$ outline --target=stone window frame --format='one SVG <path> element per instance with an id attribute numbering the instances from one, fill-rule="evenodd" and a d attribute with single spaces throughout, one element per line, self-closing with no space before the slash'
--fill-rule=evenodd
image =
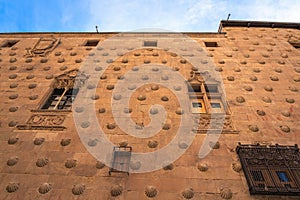
<path id="1" fill-rule="evenodd" d="M 196 114 L 198 113 L 202 114 L 221 113 L 226 114 L 230 114 L 230 112 L 229 107 L 228 107 L 220 86 L 218 83 L 214 83 L 210 82 L 208 83 L 202 82 L 196 83 L 192 82 L 194 83 L 188 83 L 188 93 L 191 104 L 192 109 L 192 113 Z M 193 103 L 202 103 L 202 108 L 197 110 L 193 107 Z M 220 103 L 221 107 L 220 109 L 216 109 L 211 106 L 211 103 Z M 198 87 L 200 88 L 199 92 L 195 91 L 191 91 L 191 88 L 195 88 L 193 87 Z M 212 86 L 216 88 L 217 92 L 213 90 L 209 90 L 208 86 Z M 212 92 L 209 91 L 214 91 Z"/>
<path id="2" fill-rule="evenodd" d="M 101 39 L 87 39 L 83 44 L 82 46 L 91 47 L 95 47 L 99 44 L 100 40 Z"/>
<path id="3" fill-rule="evenodd" d="M 80 89 L 85 83 L 85 82 L 89 77 L 84 74 L 77 69 L 74 69 L 67 72 L 56 77 L 50 88 L 50 90 L 48 90 L 47 95 L 43 98 L 42 102 L 39 107 L 38 111 L 71 111 L 72 107 L 72 103 L 71 106 L 70 104 L 60 107 L 60 103 L 66 101 L 66 98 L 69 99 L 71 98 L 71 104 L 76 98 L 77 94 L 78 94 Z M 53 95 L 55 94 L 55 90 L 63 90 L 61 94 L 57 100 L 57 102 L 54 107 L 53 106 L 47 106 L 51 100 L 51 97 L 53 102 Z M 55 109 L 50 109 L 48 108 L 53 108 Z M 72 92 L 69 91 L 72 90 Z"/>
<path id="4" fill-rule="evenodd" d="M 8 48 L 12 47 L 17 44 L 20 40 L 5 40 L 0 46 L 2 48 Z"/>
<path id="5" fill-rule="evenodd" d="M 214 41 L 204 41 L 205 48 L 206 47 L 210 47 L 208 48 L 215 47 L 219 47 L 219 46 L 218 42 Z"/>
<path id="6" fill-rule="evenodd" d="M 147 40 L 143 41 L 143 46 L 146 47 L 157 47 L 158 45 L 158 41 L 156 40 Z"/>

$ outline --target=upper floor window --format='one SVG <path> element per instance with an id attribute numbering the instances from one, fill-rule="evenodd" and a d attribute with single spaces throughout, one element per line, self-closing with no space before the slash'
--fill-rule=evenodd
<path id="1" fill-rule="evenodd" d="M 201 77 L 208 75 L 204 73 L 201 76 L 201 72 L 192 72 L 192 77 L 187 84 L 188 86 L 188 90 L 190 101 L 191 101 L 192 113 L 205 113 L 209 114 L 214 113 L 229 113 L 226 102 L 223 95 L 222 90 L 218 82 L 214 80 L 205 80 L 205 77 Z"/>
<path id="2" fill-rule="evenodd" d="M 97 46 L 99 42 L 99 40 L 87 40 L 84 45 L 85 46 Z"/>
<path id="3" fill-rule="evenodd" d="M 205 46 L 208 47 L 218 47 L 218 43 L 216 42 L 204 42 Z"/>
<path id="4" fill-rule="evenodd" d="M 157 41 L 144 41 L 144 45 L 142 46 L 149 47 L 157 47 Z"/>
<path id="5" fill-rule="evenodd" d="M 4 43 L 0 46 L 4 48 L 7 47 L 13 47 L 17 42 L 18 44 L 19 40 L 8 40 L 4 41 Z"/>
<path id="6" fill-rule="evenodd" d="M 80 89 L 65 89 L 67 88 L 59 89 L 55 88 L 50 96 L 44 105 L 43 105 L 42 109 L 55 110 L 71 110 L 71 108 L 73 101 L 74 101 L 79 90 Z"/>
<path id="7" fill-rule="evenodd" d="M 55 81 L 52 87 L 53 88 L 50 95 L 48 97 L 44 104 L 42 105 L 41 109 L 54 110 L 71 110 L 72 106 L 72 104 L 74 101 L 79 91 L 79 88 L 83 85 L 85 81 L 88 77 L 83 73 L 80 72 L 76 69 L 70 71 L 55 78 Z"/>

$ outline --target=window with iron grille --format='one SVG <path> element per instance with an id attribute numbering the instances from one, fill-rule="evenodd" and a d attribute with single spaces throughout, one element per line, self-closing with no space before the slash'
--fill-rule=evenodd
<path id="1" fill-rule="evenodd" d="M 298 145 L 292 146 L 272 145 L 268 146 L 262 145 L 245 145 L 239 144 L 236 149 L 238 155 L 241 162 L 242 166 L 249 188 L 250 194 L 282 195 L 300 196 L 300 155 Z"/>
<path id="2" fill-rule="evenodd" d="M 71 107 L 74 100 L 78 92 L 78 89 L 65 89 L 67 88 L 57 89 L 58 88 L 54 89 L 51 95 L 43 106 L 42 109 L 55 110 L 71 110 Z"/>

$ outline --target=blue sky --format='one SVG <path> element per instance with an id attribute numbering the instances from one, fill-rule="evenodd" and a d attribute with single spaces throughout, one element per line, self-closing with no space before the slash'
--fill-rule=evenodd
<path id="1" fill-rule="evenodd" d="M 99 31 L 131 31 L 144 28 L 158 28 L 173 31 L 184 31 L 215 32 L 218 30 L 219 20 L 227 18 L 227 14 L 231 13 L 231 19 L 236 20 L 250 20 L 271 21 L 294 22 L 300 22 L 300 16 L 299 12 L 300 4 L 300 0 L 254 0 L 250 1 L 242 0 L 126 0 L 112 0 L 108 1 L 96 0 L 0 0 L 0 32 L 54 32 L 77 31 L 81 32 L 90 31 L 95 31 L 95 25 L 99 25 Z"/>

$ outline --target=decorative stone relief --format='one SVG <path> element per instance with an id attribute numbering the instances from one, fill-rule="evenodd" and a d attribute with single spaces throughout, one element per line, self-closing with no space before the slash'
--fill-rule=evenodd
<path id="1" fill-rule="evenodd" d="M 32 49 L 28 49 L 26 55 L 25 53 L 25 57 L 32 57 L 39 56 L 43 57 L 48 55 L 51 52 L 59 45 L 60 41 L 60 39 L 57 39 L 53 36 L 52 36 L 48 38 L 41 37 L 33 47 Z"/>
<path id="2" fill-rule="evenodd" d="M 235 134 L 239 132 L 239 131 L 236 130 L 230 117 L 230 116 L 223 117 L 221 116 L 202 115 L 201 115 L 200 119 L 194 119 L 196 124 L 198 124 L 192 129 L 198 133 L 202 133 L 206 134 L 209 129 L 212 130 L 222 130 L 222 133 L 233 133 Z"/>
<path id="3" fill-rule="evenodd" d="M 20 130 L 62 130 L 66 128 L 63 126 L 62 125 L 65 119 L 65 116 L 63 115 L 44 114 L 43 114 L 33 114 L 29 119 L 25 125 L 19 125 L 16 127 Z"/>

